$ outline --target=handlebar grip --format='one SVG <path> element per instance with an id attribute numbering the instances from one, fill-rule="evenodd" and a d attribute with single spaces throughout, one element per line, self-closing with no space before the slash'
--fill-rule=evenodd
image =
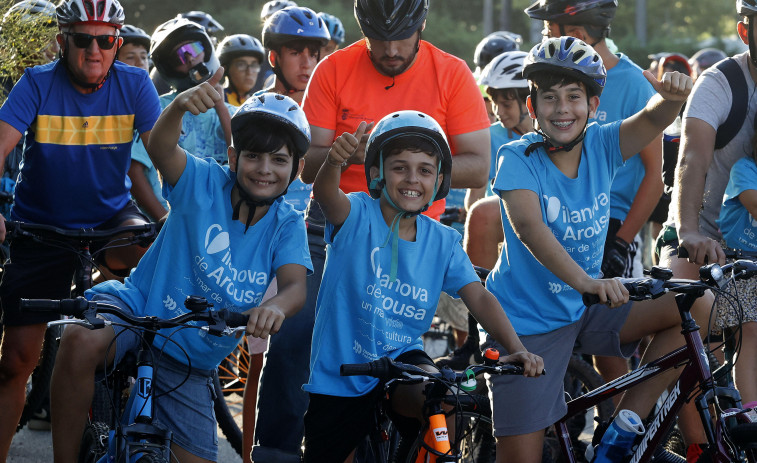
<path id="1" fill-rule="evenodd" d="M 71 316 L 80 318 L 88 306 L 88 302 L 84 299 L 67 299 L 59 300 L 37 299 L 21 299 L 19 304 L 21 308 L 36 312 L 45 312 Z"/>
<path id="2" fill-rule="evenodd" d="M 230 327 L 234 328 L 239 327 L 243 327 L 247 325 L 249 318 L 250 317 L 246 314 L 235 312 L 228 312 L 225 317 L 226 324 Z"/>
<path id="3" fill-rule="evenodd" d="M 582 300 L 585 306 L 588 307 L 592 305 L 600 303 L 599 295 L 587 293 L 583 293 L 582 298 Z"/>
<path id="4" fill-rule="evenodd" d="M 355 376 L 366 375 L 370 376 L 373 369 L 370 364 L 364 364 L 342 364 L 340 367 L 340 376 Z"/>

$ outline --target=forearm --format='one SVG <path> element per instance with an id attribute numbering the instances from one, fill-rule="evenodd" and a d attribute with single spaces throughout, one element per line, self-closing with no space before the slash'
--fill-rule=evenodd
<path id="1" fill-rule="evenodd" d="M 504 311 L 494 295 L 485 290 L 476 294 L 473 301 L 467 300 L 465 301 L 471 313 L 487 332 L 511 354 L 518 352 L 526 351 Z M 476 282 L 470 284 L 480 284 Z"/>
<path id="2" fill-rule="evenodd" d="M 228 108 L 223 100 L 221 100 L 216 103 L 215 108 L 217 114 L 219 118 L 224 135 L 227 146 L 231 146 L 232 142 L 231 122 L 230 121 L 231 117 Z"/>
<path id="3" fill-rule="evenodd" d="M 656 93 L 649 101 L 641 114 L 645 121 L 653 127 L 656 133 L 660 133 L 672 123 L 679 114 L 684 101 L 668 100 Z"/>
<path id="4" fill-rule="evenodd" d="M 471 206 L 477 201 L 485 197 L 486 191 L 486 186 L 480 188 L 470 188 L 466 193 L 464 204 L 466 211 L 470 211 Z"/>
<path id="5" fill-rule="evenodd" d="M 687 162 L 687 158 L 684 154 L 679 161 L 679 164 L 676 170 L 676 185 L 677 191 L 675 195 L 676 201 L 673 206 L 675 209 L 675 218 L 679 234 L 694 232 L 698 233 L 699 229 L 699 214 L 702 204 L 706 174 L 706 168 L 698 163 L 691 162 Z"/>
<path id="6" fill-rule="evenodd" d="M 490 165 L 488 154 L 473 152 L 461 152 L 455 154 L 452 158 L 453 163 L 451 186 L 453 188 L 485 188 L 488 177 Z"/>
<path id="7" fill-rule="evenodd" d="M 660 178 L 649 176 L 645 176 L 641 183 L 627 215 L 621 227 L 618 231 L 616 235 L 630 244 L 648 219 L 659 201 L 663 191 L 663 184 Z"/>
<path id="8" fill-rule="evenodd" d="M 133 160 L 128 173 L 131 180 L 132 186 L 130 191 L 132 196 L 140 207 L 154 220 L 159 220 L 167 214 L 166 210 L 155 195 L 151 186 L 144 174 L 144 166 L 140 163 Z"/>
<path id="9" fill-rule="evenodd" d="M 182 125 L 182 118 L 186 112 L 174 106 L 175 100 L 166 107 L 159 117 L 150 133 L 149 141 L 146 147 L 148 153 L 154 165 L 159 166 L 163 160 L 169 158 L 173 153 L 178 144 L 181 133 Z"/>
<path id="10" fill-rule="evenodd" d="M 262 304 L 264 305 L 273 305 L 279 308 L 287 319 L 297 314 L 305 304 L 307 290 L 306 283 L 304 276 L 301 280 L 293 281 L 284 285 L 280 285 L 280 280 L 276 280 L 279 284 L 276 295 Z"/>
<path id="11" fill-rule="evenodd" d="M 304 158 L 305 161 L 303 169 L 300 176 L 301 180 L 305 183 L 310 184 L 314 183 L 316 177 L 328 154 L 330 147 L 318 146 L 311 145 Z"/>

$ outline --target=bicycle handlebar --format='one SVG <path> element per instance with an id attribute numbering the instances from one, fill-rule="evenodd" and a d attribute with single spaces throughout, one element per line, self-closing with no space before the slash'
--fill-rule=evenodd
<path id="1" fill-rule="evenodd" d="M 88 301 L 82 297 L 74 299 L 55 300 L 39 299 L 21 299 L 20 307 L 35 311 L 49 312 L 74 317 L 79 320 L 65 320 L 50 322 L 60 324 L 79 324 L 92 329 L 102 328 L 108 324 L 105 320 L 97 317 L 97 313 L 110 313 L 129 323 L 134 326 L 152 330 L 182 326 L 191 321 L 205 322 L 209 325 L 196 327 L 216 336 L 229 335 L 236 333 L 239 329 L 246 327 L 248 320 L 248 315 L 229 311 L 225 309 L 218 311 L 198 311 L 194 308 L 192 312 L 168 319 L 163 319 L 153 316 L 139 317 L 125 311 L 119 307 L 108 303 L 93 301 Z M 185 303 L 197 303 L 197 298 L 190 296 Z M 212 304 L 206 302 L 206 307 L 211 308 Z"/>
<path id="2" fill-rule="evenodd" d="M 722 248 L 726 259 L 757 259 L 757 252 L 738 249 L 728 248 Z M 689 254 L 686 248 L 682 246 L 678 246 L 677 250 L 677 254 L 678 258 L 688 258 Z"/>
<path id="3" fill-rule="evenodd" d="M 121 234 L 128 233 L 134 233 L 139 240 L 149 242 L 153 241 L 159 230 L 161 225 L 157 223 L 148 223 L 137 225 L 133 225 L 118 227 L 106 230 L 84 229 L 84 228 L 73 230 L 65 229 L 49 225 L 12 221 L 5 221 L 6 231 L 6 239 L 10 240 L 21 237 L 36 239 L 43 239 L 42 234 L 50 234 L 65 238 L 81 240 L 102 241 L 111 239 Z"/>
<path id="4" fill-rule="evenodd" d="M 696 294 L 701 293 L 710 288 L 721 288 L 725 286 L 727 279 L 724 274 L 729 271 L 733 271 L 733 279 L 747 279 L 757 275 L 757 263 L 742 259 L 722 266 L 715 264 L 710 264 L 699 268 L 700 280 L 672 279 L 672 271 L 654 266 L 649 272 L 651 277 L 619 279 L 629 293 L 629 300 L 639 301 L 657 298 L 669 292 Z M 582 297 L 583 303 L 587 306 L 599 303 L 599 297 L 594 294 L 584 293 Z"/>
<path id="5" fill-rule="evenodd" d="M 521 364 L 501 364 L 493 363 L 489 365 L 470 365 L 464 372 L 455 372 L 445 367 L 439 372 L 430 372 L 422 369 L 417 366 L 394 361 L 388 357 L 383 357 L 374 361 L 360 364 L 341 364 L 340 369 L 340 376 L 370 376 L 378 379 L 382 382 L 397 381 L 405 383 L 415 383 L 431 381 L 459 384 L 467 380 L 466 371 L 472 371 L 475 377 L 483 373 L 521 375 L 525 372 Z"/>

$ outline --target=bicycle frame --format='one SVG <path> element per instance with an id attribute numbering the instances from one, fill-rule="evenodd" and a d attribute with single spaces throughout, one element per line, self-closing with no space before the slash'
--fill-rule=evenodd
<path id="1" fill-rule="evenodd" d="M 708 404 L 717 399 L 717 395 L 730 394 L 740 407 L 740 397 L 735 389 L 716 387 L 709 366 L 707 352 L 699 335 L 699 328 L 694 321 L 689 311 L 697 296 L 687 294 L 676 294 L 676 301 L 682 320 L 682 333 L 687 344 L 637 369 L 575 399 L 568 402 L 568 413 L 555 424 L 563 456 L 569 463 L 577 463 L 566 424 L 568 419 L 593 407 L 602 401 L 614 396 L 663 373 L 672 368 L 680 368 L 683 364 L 683 369 L 664 402 L 655 415 L 630 459 L 631 463 L 649 462 L 666 432 L 674 422 L 678 412 L 688 400 L 688 395 L 700 385 L 703 392 L 695 400 L 711 448 L 715 449 L 714 462 L 727 463 L 731 461 L 728 450 L 723 443 L 723 424 L 719 419 L 713 427 Z"/>

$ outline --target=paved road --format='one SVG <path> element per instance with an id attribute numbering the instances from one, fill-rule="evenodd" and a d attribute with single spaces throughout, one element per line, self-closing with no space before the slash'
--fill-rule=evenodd
<path id="1" fill-rule="evenodd" d="M 25 428 L 16 434 L 12 443 L 9 454 L 8 463 L 49 463 L 53 461 L 51 435 L 49 431 L 33 431 Z M 241 459 L 233 450 L 225 439 L 222 439 L 222 434 L 219 429 L 219 457 L 217 461 L 227 463 L 241 463 Z"/>

